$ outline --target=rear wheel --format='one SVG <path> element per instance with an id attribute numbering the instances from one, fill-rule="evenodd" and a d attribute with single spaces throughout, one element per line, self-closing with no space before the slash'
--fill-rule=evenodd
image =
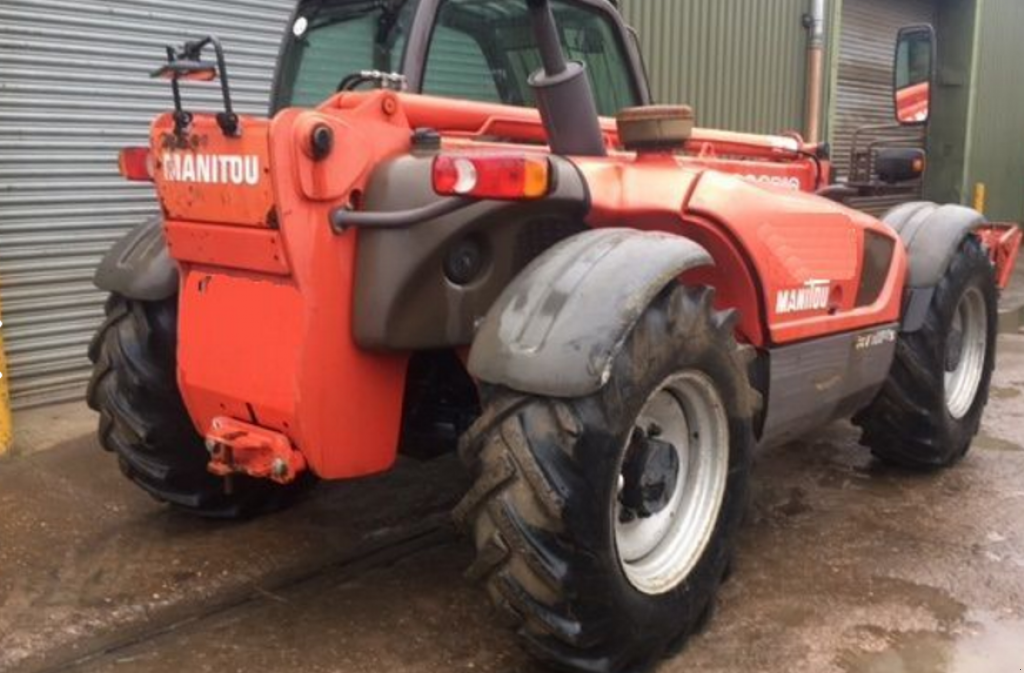
<path id="1" fill-rule="evenodd" d="M 712 291 L 672 286 L 647 309 L 613 363 L 610 380 L 599 392 L 577 399 L 542 398 L 502 388 L 484 389 L 484 413 L 463 439 L 461 453 L 477 480 L 455 515 L 472 534 L 479 554 L 468 575 L 482 581 L 500 614 L 514 626 L 526 650 L 551 666 L 578 671 L 631 671 L 651 664 L 700 626 L 708 614 L 733 553 L 735 535 L 745 507 L 752 443 L 751 417 L 756 397 L 745 375 L 745 354 L 734 342 L 729 314 L 712 311 Z"/>
<path id="2" fill-rule="evenodd" d="M 176 383 L 176 344 L 177 310 L 176 298 L 151 302 L 135 301 L 115 294 L 107 301 L 106 318 L 90 345 L 89 355 L 95 366 L 87 393 L 88 405 L 100 413 L 99 439 L 102 446 L 116 455 L 122 471 L 130 480 L 157 499 L 189 513 L 212 518 L 240 518 L 277 509 L 287 504 L 313 480 L 307 475 L 287 486 L 241 476 L 233 477 L 229 493 L 224 480 L 209 473 L 206 468 L 209 458 L 202 438 L 195 430 L 184 406 Z"/>
<path id="3" fill-rule="evenodd" d="M 965 455 L 979 429 L 995 361 L 997 326 L 997 292 L 991 263 L 976 237 L 970 235 L 960 247 L 936 289 L 923 326 L 918 331 L 900 336 L 893 368 L 881 392 L 871 405 L 853 419 L 864 430 L 862 441 L 880 459 L 907 467 L 922 469 L 945 467 L 955 463 Z"/>

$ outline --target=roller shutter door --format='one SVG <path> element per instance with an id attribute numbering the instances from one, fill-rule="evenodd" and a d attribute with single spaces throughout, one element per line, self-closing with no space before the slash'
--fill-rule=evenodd
<path id="1" fill-rule="evenodd" d="M 145 144 L 149 120 L 172 104 L 168 83 L 147 78 L 164 56 L 164 45 L 216 33 L 224 42 L 234 99 L 240 112 L 264 114 L 280 38 L 293 4 L 290 0 L 4 0 L 0 2 L 0 297 L 12 395 L 16 407 L 81 397 L 90 370 L 85 348 L 102 315 L 103 295 L 92 286 L 91 277 L 102 255 L 125 231 L 156 211 L 151 187 L 127 184 L 116 173 L 116 152 L 121 146 Z M 197 109 L 218 104 L 217 90 L 210 85 L 187 86 L 186 101 L 195 101 Z"/>
<path id="2" fill-rule="evenodd" d="M 858 128 L 869 125 L 895 124 L 892 100 L 892 63 L 897 33 L 901 26 L 935 22 L 935 13 L 933 0 L 842 0 L 840 47 L 833 126 L 831 132 L 835 165 L 840 177 L 847 177 L 853 135 Z M 920 199 L 920 186 L 908 195 L 855 200 L 851 205 L 879 215 L 902 201 Z M 920 129 L 911 128 L 885 133 L 885 138 L 908 142 L 924 147 L 924 132 Z"/>

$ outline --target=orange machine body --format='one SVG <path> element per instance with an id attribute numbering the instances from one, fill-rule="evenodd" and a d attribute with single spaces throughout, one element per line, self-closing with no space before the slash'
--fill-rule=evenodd
<path id="1" fill-rule="evenodd" d="M 358 208 L 372 170 L 383 160 L 410 152 L 410 129 L 429 126 L 441 132 L 444 148 L 542 146 L 545 131 L 535 110 L 377 91 L 336 95 L 314 110 L 287 109 L 270 120 L 242 117 L 240 135 L 226 137 L 209 115 L 197 115 L 185 140 L 176 135 L 170 114 L 154 121 L 151 141 L 169 251 L 180 267 L 178 379 L 187 408 L 200 433 L 209 437 L 216 419 L 232 419 L 271 434 L 275 448 L 283 436 L 313 472 L 324 478 L 352 477 L 384 471 L 394 462 L 399 437 L 408 353 L 360 350 L 352 337 L 353 289 L 359 230 L 332 231 L 328 213 L 339 207 Z M 685 280 L 715 285 L 719 303 L 740 309 L 739 339 L 763 348 L 898 321 L 907 259 L 895 233 L 875 219 L 808 193 L 828 184 L 828 169 L 798 137 L 748 135 L 698 129 L 682 151 L 638 154 L 619 150 L 613 122 L 601 121 L 609 153 L 605 158 L 572 158 L 590 187 L 591 201 L 586 223 L 594 227 L 621 226 L 667 231 L 692 238 L 711 252 L 716 266 L 689 272 Z M 331 128 L 335 149 L 325 159 L 314 160 L 308 138 L 317 124 Z M 487 141 L 497 135 L 511 143 Z"/>

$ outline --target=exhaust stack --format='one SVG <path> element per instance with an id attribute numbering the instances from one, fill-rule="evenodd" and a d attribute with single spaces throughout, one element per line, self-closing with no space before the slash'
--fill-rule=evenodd
<path id="1" fill-rule="evenodd" d="M 535 71 L 529 78 L 546 131 L 551 149 L 555 154 L 585 156 L 604 156 L 606 152 L 594 98 L 584 63 L 574 61 L 567 61 L 563 52 L 551 8 L 547 0 L 527 0 L 531 23 L 542 61 L 542 69 Z"/>

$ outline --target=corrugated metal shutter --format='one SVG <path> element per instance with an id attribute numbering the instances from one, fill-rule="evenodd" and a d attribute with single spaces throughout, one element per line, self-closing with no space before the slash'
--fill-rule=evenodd
<path id="1" fill-rule="evenodd" d="M 264 113 L 280 37 L 293 3 L 287 0 L 6 0 L 0 4 L 0 293 L 13 399 L 16 406 L 79 397 L 89 374 L 86 346 L 101 317 L 103 297 L 91 284 L 92 273 L 105 250 L 129 228 L 156 211 L 150 187 L 126 184 L 116 173 L 116 152 L 121 146 L 144 144 L 152 116 L 171 107 L 168 83 L 147 78 L 164 57 L 164 45 L 213 33 L 224 41 L 233 94 L 240 112 Z M 190 86 L 185 99 L 210 108 L 218 103 L 216 89 Z"/>
<path id="2" fill-rule="evenodd" d="M 805 93 L 807 33 L 802 23 L 803 14 L 809 10 L 809 0 L 622 0 L 620 4 L 625 18 L 638 32 L 655 100 L 664 103 L 682 103 L 694 106 L 698 123 L 703 126 L 762 133 L 775 133 L 787 130 L 802 130 Z"/>
<path id="3" fill-rule="evenodd" d="M 935 13 L 933 0 L 842 0 L 841 29 L 833 122 L 830 129 L 835 167 L 842 178 L 847 176 L 854 132 L 861 126 L 895 124 L 892 97 L 892 64 L 896 38 L 899 28 L 906 25 L 934 23 Z M 902 201 L 920 199 L 920 186 L 908 195 L 853 200 L 850 205 L 879 215 Z M 885 137 L 924 146 L 924 133 L 922 129 L 910 128 L 886 133 Z"/>

